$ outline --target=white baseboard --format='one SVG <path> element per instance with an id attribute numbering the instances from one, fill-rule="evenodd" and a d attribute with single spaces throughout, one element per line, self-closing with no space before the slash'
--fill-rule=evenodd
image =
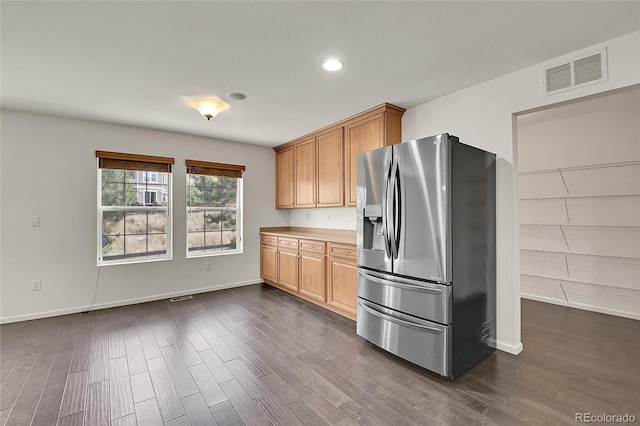
<path id="1" fill-rule="evenodd" d="M 262 283 L 263 279 L 256 279 L 247 281 L 217 285 L 208 287 L 161 294 L 152 295 L 138 298 L 115 301 L 98 304 L 92 306 L 88 305 L 70 308 L 6 317 L 0 318 L 0 324 L 10 323 L 38 319 L 58 316 L 83 312 L 89 309 L 94 310 L 104 309 L 135 304 L 166 299 L 185 295 L 202 293 Z"/>
<path id="2" fill-rule="evenodd" d="M 563 306 L 569 306 L 565 300 L 547 297 L 534 294 L 521 292 L 521 298 L 543 302 Z"/>
<path id="3" fill-rule="evenodd" d="M 604 314 L 612 315 L 631 319 L 640 320 L 640 313 L 635 313 L 631 312 L 605 308 L 596 306 L 589 305 L 576 303 L 572 303 L 567 306 L 574 308 L 585 310 L 592 311 Z"/>
<path id="4" fill-rule="evenodd" d="M 519 343 L 515 345 L 506 343 L 504 342 L 498 341 L 496 342 L 497 346 L 497 349 L 514 355 L 517 355 L 523 351 L 523 345 L 520 341 Z"/>
<path id="5" fill-rule="evenodd" d="M 627 318 L 638 320 L 640 320 L 640 313 L 631 312 L 613 309 L 592 305 L 572 302 L 568 304 L 566 301 L 525 293 L 521 293 L 521 297 L 527 299 L 573 308 L 595 312 Z"/>

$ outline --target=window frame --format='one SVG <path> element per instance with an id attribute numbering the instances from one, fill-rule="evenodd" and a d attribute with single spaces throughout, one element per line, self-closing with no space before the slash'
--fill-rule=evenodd
<path id="1" fill-rule="evenodd" d="M 245 169 L 245 166 L 217 163 L 212 163 L 188 159 L 184 161 L 187 168 L 185 176 L 185 191 L 188 187 L 190 175 L 214 175 L 224 177 L 234 177 L 236 180 L 236 208 L 222 207 L 196 206 L 194 207 L 189 205 L 189 196 L 186 192 L 185 203 L 186 210 L 185 223 L 185 250 L 187 259 L 220 256 L 243 254 L 243 210 L 244 206 L 243 187 L 243 178 L 242 173 Z M 204 212 L 211 211 L 235 211 L 236 215 L 236 246 L 235 250 L 202 252 L 189 250 L 189 213 L 200 211 Z M 190 168 L 194 168 L 198 171 L 204 171 L 207 169 L 219 170 L 220 174 L 200 173 L 190 173 Z"/>
<path id="2" fill-rule="evenodd" d="M 170 167 L 174 162 L 173 158 L 107 152 L 103 151 L 96 151 L 97 187 L 96 185 L 97 201 L 97 239 L 96 243 L 97 253 L 97 266 L 104 266 L 132 264 L 173 260 L 173 198 L 172 194 L 173 174 Z M 102 176 L 101 159 L 106 159 L 121 161 L 132 161 L 132 164 L 138 164 L 147 161 L 153 163 L 166 164 L 168 169 L 165 173 L 168 181 L 166 185 L 168 201 L 165 206 L 161 204 L 154 206 L 102 206 Z M 127 257 L 110 260 L 103 260 L 103 212 L 122 212 L 125 219 L 128 212 L 164 212 L 166 216 L 166 251 L 162 254 L 143 254 L 139 256 Z M 105 169 L 122 170 L 126 172 L 133 172 L 135 183 L 138 184 L 138 172 L 144 171 L 137 168 L 133 169 L 104 167 Z M 151 182 L 145 182 L 143 176 L 139 183 L 145 185 Z M 149 236 L 148 229 L 146 234 L 138 234 Z M 147 191 L 146 187 L 143 191 Z"/>

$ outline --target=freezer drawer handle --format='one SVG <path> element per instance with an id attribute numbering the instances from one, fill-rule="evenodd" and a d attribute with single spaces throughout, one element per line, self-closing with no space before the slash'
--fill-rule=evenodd
<path id="1" fill-rule="evenodd" d="M 438 295 L 442 293 L 442 289 L 431 288 L 415 285 L 399 283 L 394 281 L 387 281 L 368 274 L 360 270 L 359 269 L 358 274 L 366 279 L 380 284 L 393 286 L 395 287 L 407 289 L 415 291 L 425 292 Z"/>
<path id="2" fill-rule="evenodd" d="M 363 309 L 371 314 L 380 318 L 400 325 L 407 326 L 439 334 L 443 331 L 441 329 L 424 325 L 419 324 L 408 321 L 403 320 L 384 314 L 368 306 L 359 300 L 358 303 Z"/>

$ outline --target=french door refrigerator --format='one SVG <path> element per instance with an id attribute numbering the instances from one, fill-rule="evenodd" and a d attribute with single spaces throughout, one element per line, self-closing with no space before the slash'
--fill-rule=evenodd
<path id="1" fill-rule="evenodd" d="M 457 137 L 447 133 L 358 154 L 357 162 L 357 241 L 358 257 L 357 292 L 357 334 L 372 343 L 408 361 L 452 379 L 495 351 L 496 279 L 495 218 L 495 154 L 460 143 Z"/>

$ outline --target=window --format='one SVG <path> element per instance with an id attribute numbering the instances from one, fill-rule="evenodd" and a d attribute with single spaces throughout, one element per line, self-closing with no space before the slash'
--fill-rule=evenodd
<path id="1" fill-rule="evenodd" d="M 172 259 L 171 243 L 171 167 L 174 162 L 173 158 L 95 151 L 98 162 L 98 265 L 106 265 Z M 158 191 L 168 194 L 166 201 L 158 203 L 157 197 Z M 163 174 L 163 183 L 166 176 L 166 183 L 158 184 L 158 173 Z M 156 183 L 152 183 L 154 174 Z"/>
<path id="2" fill-rule="evenodd" d="M 187 257 L 207 256 L 225 254 L 242 253 L 242 173 L 246 167 L 239 165 L 235 165 L 186 160 L 187 176 Z"/>
<path id="3" fill-rule="evenodd" d="M 155 191 L 144 191 L 144 204 L 147 206 L 152 205 L 156 205 L 157 203 L 157 192 Z"/>
<path id="4" fill-rule="evenodd" d="M 143 181 L 146 182 L 157 183 L 158 181 L 158 173 L 156 172 L 143 172 Z"/>

